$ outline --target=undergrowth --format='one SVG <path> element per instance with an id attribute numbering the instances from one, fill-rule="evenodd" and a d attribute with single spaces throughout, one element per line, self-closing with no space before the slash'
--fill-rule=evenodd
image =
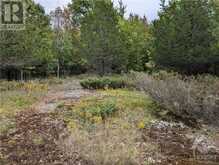
<path id="1" fill-rule="evenodd" d="M 141 90 L 150 95 L 153 100 L 163 109 L 169 110 L 173 114 L 178 118 L 181 118 L 182 121 L 194 126 L 200 124 L 198 123 L 211 124 L 217 126 L 219 125 L 219 94 L 218 90 L 219 84 L 219 80 L 217 77 L 209 76 L 185 77 L 176 73 L 158 73 L 154 75 L 148 75 L 144 73 L 136 73 L 134 76 L 136 83 L 137 88 Z"/>
<path id="2" fill-rule="evenodd" d="M 109 77 L 96 77 L 85 79 L 80 82 L 81 86 L 86 89 L 115 89 L 124 88 L 128 88 L 132 86 L 132 83 L 129 81 L 127 81 L 127 77 L 125 77 L 119 76 L 121 77 L 116 76 L 113 76 Z"/>
<path id="3" fill-rule="evenodd" d="M 145 128 L 150 121 L 155 120 L 149 107 L 153 104 L 149 97 L 139 92 L 120 89 L 117 90 L 109 90 L 99 91 L 96 95 L 83 98 L 78 102 L 71 105 L 60 105 L 57 110 L 58 116 L 66 122 L 71 134 L 71 136 L 60 141 L 60 146 L 69 154 L 73 154 L 77 151 L 83 157 L 96 165 L 119 164 L 135 164 L 138 162 L 140 151 L 137 144 L 141 137 L 141 130 Z"/>

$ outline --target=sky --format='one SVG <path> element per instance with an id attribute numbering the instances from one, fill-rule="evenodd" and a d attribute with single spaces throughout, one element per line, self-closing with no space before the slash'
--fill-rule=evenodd
<path id="1" fill-rule="evenodd" d="M 141 16 L 146 15 L 149 21 L 151 21 L 157 18 L 157 12 L 159 11 L 160 5 L 159 7 L 160 1 L 161 0 L 123 0 L 123 3 L 127 5 L 127 14 L 131 13 L 129 12 L 135 13 L 141 15 Z M 43 6 L 45 7 L 47 13 L 48 13 L 52 10 L 53 10 L 58 6 L 64 6 L 68 4 L 72 0 L 34 0 L 39 3 Z M 115 2 L 118 0 L 114 0 Z"/>

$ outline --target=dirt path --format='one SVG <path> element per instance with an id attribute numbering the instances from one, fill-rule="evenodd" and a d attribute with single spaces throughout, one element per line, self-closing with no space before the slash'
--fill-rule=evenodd
<path id="1" fill-rule="evenodd" d="M 39 102 L 32 106 L 31 110 L 24 111 L 16 115 L 16 128 L 3 135 L 0 135 L 0 164 L 5 165 L 66 165 L 89 164 L 80 158 L 76 152 L 75 156 L 68 157 L 57 144 L 59 140 L 64 138 L 64 136 L 68 136 L 68 132 L 66 128 L 66 124 L 64 122 L 57 119 L 54 112 L 57 106 L 61 103 L 65 103 L 65 104 L 77 101 L 82 97 L 95 94 L 94 92 L 83 90 L 80 86 L 79 81 L 75 80 L 72 80 L 49 90 L 48 94 Z"/>
<path id="2" fill-rule="evenodd" d="M 59 104 L 65 104 L 75 102 L 79 100 L 81 98 L 85 96 L 94 95 L 95 92 L 94 91 L 84 90 L 80 85 L 78 80 L 72 80 L 72 81 L 64 83 L 64 84 L 57 86 L 57 88 L 53 89 L 55 88 L 50 89 L 48 93 L 45 97 L 44 99 L 34 105 L 33 104 L 33 109 L 40 112 L 41 113 L 50 113 L 54 111 Z"/>

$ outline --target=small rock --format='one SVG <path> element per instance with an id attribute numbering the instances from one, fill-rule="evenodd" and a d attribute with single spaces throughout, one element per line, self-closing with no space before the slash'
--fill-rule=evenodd
<path id="1" fill-rule="evenodd" d="M 203 135 L 196 137 L 194 140 L 192 147 L 192 149 L 200 154 L 206 154 L 210 155 L 211 154 L 219 154 L 219 147 L 218 149 L 214 143 L 213 145 L 213 141 L 212 143 L 206 136 Z"/>

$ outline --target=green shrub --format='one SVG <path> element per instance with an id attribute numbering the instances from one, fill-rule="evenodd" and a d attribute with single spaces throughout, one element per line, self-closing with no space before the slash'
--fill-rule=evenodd
<path id="1" fill-rule="evenodd" d="M 106 118 L 111 116 L 117 111 L 116 104 L 114 101 L 110 101 L 108 102 L 104 102 L 96 105 L 92 107 L 88 108 L 85 109 L 86 113 L 90 114 L 93 117 L 101 117 L 102 120 L 105 120 Z"/>
<path id="2" fill-rule="evenodd" d="M 100 105 L 100 111 L 101 109 L 100 114 L 103 120 L 108 117 L 113 115 L 117 110 L 115 102 L 110 102 Z"/>
<path id="3" fill-rule="evenodd" d="M 128 82 L 127 84 L 124 79 L 120 78 L 112 78 L 108 77 L 104 77 L 102 78 L 91 78 L 84 80 L 80 82 L 81 86 L 86 89 L 113 89 L 124 88 L 128 86 Z"/>
<path id="4" fill-rule="evenodd" d="M 72 121 L 72 119 L 79 121 L 81 123 L 90 123 L 88 124 L 94 123 L 100 123 L 108 118 L 112 117 L 118 110 L 117 106 L 116 105 L 116 100 L 112 99 L 108 99 L 106 100 L 93 100 L 89 103 L 87 105 L 86 101 L 81 103 L 76 106 L 73 106 L 71 111 L 67 111 L 69 112 L 65 114 L 65 120 L 68 121 Z"/>

